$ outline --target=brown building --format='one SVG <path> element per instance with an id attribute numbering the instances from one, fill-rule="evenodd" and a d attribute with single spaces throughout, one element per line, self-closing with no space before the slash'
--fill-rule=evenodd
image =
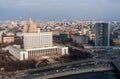
<path id="1" fill-rule="evenodd" d="M 4 36 L 2 42 L 5 43 L 10 43 L 14 42 L 15 38 L 14 40 L 14 36 Z"/>
<path id="2" fill-rule="evenodd" d="M 118 37 L 117 39 L 113 39 L 113 43 L 116 45 L 120 45 L 120 39 Z"/>

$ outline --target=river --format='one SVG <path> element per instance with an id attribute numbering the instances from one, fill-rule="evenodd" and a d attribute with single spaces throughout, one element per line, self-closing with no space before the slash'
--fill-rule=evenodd
<path id="1" fill-rule="evenodd" d="M 111 71 L 106 71 L 108 72 L 102 72 L 92 73 L 82 74 L 69 76 L 58 78 L 55 79 L 120 79 L 116 76 L 115 72 Z M 117 74 L 118 74 L 118 73 L 117 72 Z"/>

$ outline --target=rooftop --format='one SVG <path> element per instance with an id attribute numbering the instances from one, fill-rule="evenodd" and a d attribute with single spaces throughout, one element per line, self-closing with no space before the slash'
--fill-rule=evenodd
<path id="1" fill-rule="evenodd" d="M 12 46 L 8 46 L 15 49 L 20 52 L 22 51 L 26 51 L 26 50 L 18 48 L 14 47 L 16 46 L 10 45 Z"/>

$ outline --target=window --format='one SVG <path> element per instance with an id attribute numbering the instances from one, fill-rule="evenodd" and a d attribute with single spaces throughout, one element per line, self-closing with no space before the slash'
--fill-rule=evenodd
<path id="1" fill-rule="evenodd" d="M 23 60 L 25 60 L 25 53 L 23 53 Z"/>

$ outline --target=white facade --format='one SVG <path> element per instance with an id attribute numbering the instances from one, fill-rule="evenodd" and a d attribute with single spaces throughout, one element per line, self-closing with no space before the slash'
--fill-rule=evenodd
<path id="1" fill-rule="evenodd" d="M 24 33 L 24 49 L 28 49 L 37 48 L 48 47 L 52 47 L 53 45 L 52 40 L 53 40 L 52 36 L 52 32 L 42 32 L 38 33 Z"/>
<path id="2" fill-rule="evenodd" d="M 18 32 L 17 34 L 16 32 L 16 36 L 21 37 L 23 37 L 23 33 L 22 32 Z"/>
<path id="3" fill-rule="evenodd" d="M 28 53 L 28 59 L 36 56 L 49 56 L 51 54 L 55 54 L 64 55 L 68 55 L 68 47 L 64 48 L 66 47 L 61 47 L 55 46 L 53 47 L 40 48 L 30 49 L 26 49 L 26 50 Z"/>
<path id="4" fill-rule="evenodd" d="M 50 54 L 54 54 L 67 55 L 68 53 L 68 47 L 54 46 L 53 45 L 53 41 L 52 32 L 40 32 L 40 28 L 38 28 L 38 33 L 36 30 L 36 25 L 34 25 L 34 24 L 31 19 L 32 18 L 30 18 L 27 23 L 26 23 L 24 27 L 24 31 L 23 35 L 24 39 L 23 42 L 24 40 L 24 50 L 19 49 L 13 46 L 9 46 L 8 49 L 9 47 L 9 52 L 14 56 L 20 60 L 32 59 L 33 57 L 40 56 L 49 56 Z"/>
<path id="5" fill-rule="evenodd" d="M 61 49 L 60 47 L 61 53 L 61 55 L 68 55 L 69 54 L 68 51 L 68 47 L 62 47 Z"/>
<path id="6" fill-rule="evenodd" d="M 13 46 L 9 46 L 8 48 L 9 52 L 10 53 L 15 57 L 20 60 L 24 60 L 28 58 L 28 54 L 27 51 L 19 49 L 17 49 L 17 48 Z"/>
<path id="7" fill-rule="evenodd" d="M 18 49 L 17 48 L 13 46 L 9 46 L 8 48 L 10 53 L 15 57 L 20 60 L 25 60 L 30 59 L 37 56 L 49 56 L 51 54 L 55 54 L 64 55 L 68 55 L 68 47 L 64 47 L 56 46 L 52 47 L 40 48 L 28 49 L 24 50 Z"/>
<path id="8" fill-rule="evenodd" d="M 37 33 L 24 33 L 24 50 L 19 49 L 14 46 L 9 46 L 8 48 L 10 53 L 18 59 L 20 60 L 24 60 L 31 59 L 38 56 L 48 56 L 52 54 L 67 55 L 68 55 L 68 47 L 60 46 L 53 46 L 52 37 L 52 32 L 41 32 Z"/>

